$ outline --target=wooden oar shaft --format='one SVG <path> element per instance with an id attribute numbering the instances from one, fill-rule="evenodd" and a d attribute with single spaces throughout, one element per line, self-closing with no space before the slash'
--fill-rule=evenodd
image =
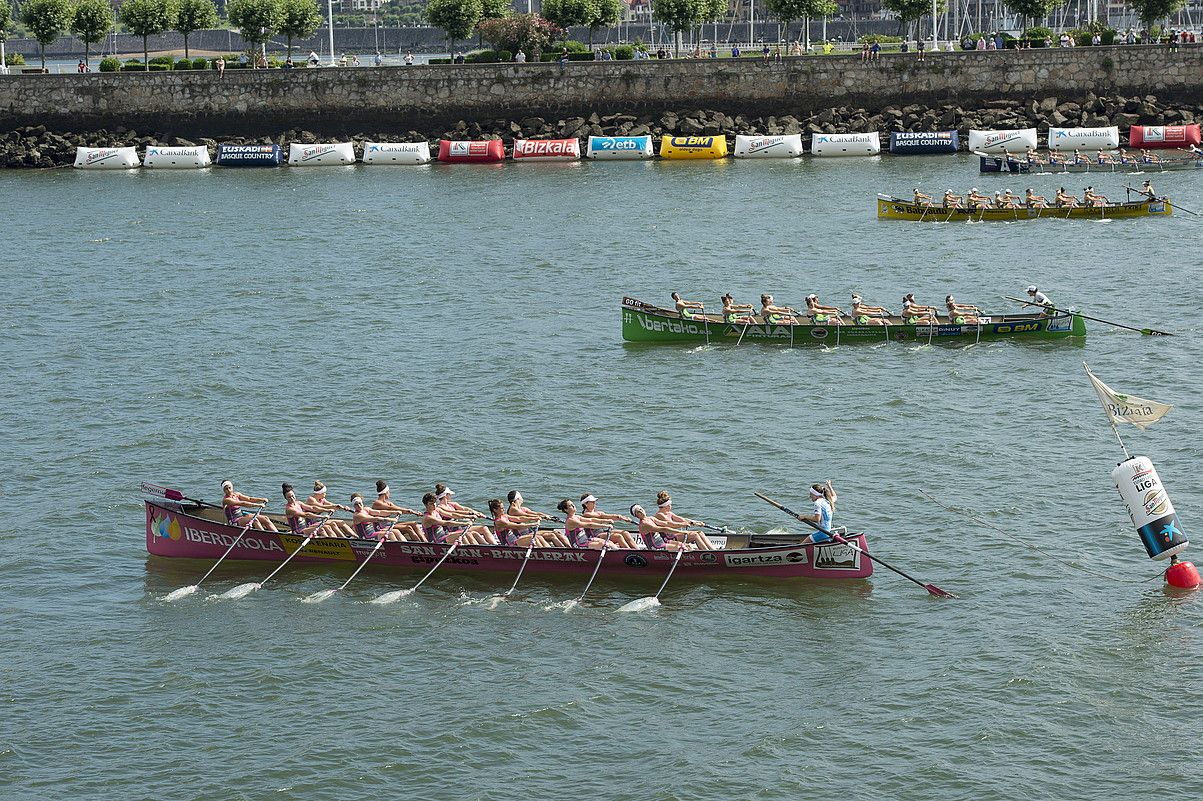
<path id="1" fill-rule="evenodd" d="M 1031 301 L 1009 296 L 1003 296 L 1005 299 L 1027 305 L 1041 308 L 1064 314 L 1076 315 L 1085 319 L 1148 335 L 1167 336 L 1173 335 L 1168 332 L 1147 328 L 1143 329 L 1088 315 L 1075 311 L 1063 310 L 1054 306 L 1038 304 Z"/>
<path id="2" fill-rule="evenodd" d="M 839 534 L 826 530 L 783 505 L 756 491 L 755 495 L 766 502 L 823 534 L 844 545 L 853 549 L 874 562 L 890 570 L 925 589 L 931 594 L 940 597 L 958 597 L 953 594 L 939 588 L 932 584 L 923 582 L 853 544 Z"/>

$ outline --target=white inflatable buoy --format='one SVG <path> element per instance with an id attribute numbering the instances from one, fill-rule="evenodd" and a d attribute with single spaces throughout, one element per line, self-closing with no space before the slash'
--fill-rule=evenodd
<path id="1" fill-rule="evenodd" d="M 1118 125 L 1109 127 L 1079 128 L 1062 128 L 1050 127 L 1048 133 L 1048 148 L 1053 151 L 1074 150 L 1096 151 L 1113 149 L 1119 147 L 1120 139 Z"/>
<path id="2" fill-rule="evenodd" d="M 971 129 L 968 134 L 968 150 L 975 152 L 1000 153 L 1006 151 L 1010 153 L 1025 153 L 1030 149 L 1035 149 L 1037 145 L 1037 129 L 1032 127 L 1027 129 L 991 130 L 979 130 Z"/>
<path id="3" fill-rule="evenodd" d="M 817 156 L 859 156 L 880 154 L 881 150 L 880 136 L 877 131 L 866 133 L 844 134 L 814 134 L 811 143 L 811 154 Z"/>
<path id="4" fill-rule="evenodd" d="M 575 138 L 562 139 L 535 140 L 523 139 L 514 139 L 511 158 L 521 161 L 574 161 L 580 159 L 580 141 Z"/>
<path id="5" fill-rule="evenodd" d="M 420 142 L 392 143 L 382 143 L 366 142 L 364 146 L 364 154 L 362 160 L 364 164 L 380 164 L 417 165 L 430 163 L 431 155 L 428 141 Z"/>
<path id="6" fill-rule="evenodd" d="M 75 160 L 73 166 L 79 169 L 99 170 L 104 169 L 129 169 L 139 167 L 141 163 L 135 147 L 99 148 L 77 147 Z"/>
<path id="7" fill-rule="evenodd" d="M 1118 465 L 1111 473 L 1111 477 L 1126 506 L 1132 521 L 1151 559 L 1160 560 L 1174 556 L 1188 547 L 1189 541 L 1180 527 L 1178 517 L 1154 467 L 1148 457 L 1132 457 Z"/>
<path id="8" fill-rule="evenodd" d="M 586 158 L 600 160 L 640 160 L 654 158 L 654 152 L 652 138 L 649 134 L 637 136 L 589 136 L 587 145 Z"/>
<path id="9" fill-rule="evenodd" d="M 736 135 L 733 158 L 792 158 L 801 156 L 804 152 L 801 134 L 789 135 L 758 136 Z"/>
<path id="10" fill-rule="evenodd" d="M 356 160 L 353 143 L 349 142 L 303 145 L 305 144 L 290 144 L 288 162 L 289 166 L 336 166 L 353 164 Z"/>
<path id="11" fill-rule="evenodd" d="M 196 169 L 211 166 L 211 161 L 208 148 L 202 145 L 187 147 L 171 147 L 147 146 L 143 166 L 147 168 L 174 169 Z"/>

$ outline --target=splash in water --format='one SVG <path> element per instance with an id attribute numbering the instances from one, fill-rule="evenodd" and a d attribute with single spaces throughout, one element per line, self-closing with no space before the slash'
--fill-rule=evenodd
<path id="1" fill-rule="evenodd" d="M 412 589 L 405 589 L 385 593 L 371 600 L 370 603 L 380 605 L 384 605 L 393 603 L 415 591 Z"/>
<path id="2" fill-rule="evenodd" d="M 617 612 L 640 612 L 650 610 L 662 605 L 656 597 L 645 597 L 631 601 L 618 608 Z"/>
<path id="3" fill-rule="evenodd" d="M 190 585 L 174 590 L 162 599 L 167 602 L 171 602 L 195 593 L 199 589 L 198 585 Z"/>
<path id="4" fill-rule="evenodd" d="M 222 599 L 234 600 L 242 598 L 259 589 L 263 585 L 252 582 L 239 585 L 218 596 Z"/>
<path id="5" fill-rule="evenodd" d="M 319 603 L 331 597 L 336 593 L 336 589 L 328 589 L 316 592 L 302 599 L 302 603 Z"/>

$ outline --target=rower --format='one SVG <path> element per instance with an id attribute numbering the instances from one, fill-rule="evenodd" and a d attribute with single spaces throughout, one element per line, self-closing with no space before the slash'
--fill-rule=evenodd
<path id="1" fill-rule="evenodd" d="M 1047 200 L 1044 196 L 1036 195 L 1030 187 L 1026 189 L 1025 196 L 1025 202 L 1028 208 L 1047 208 L 1048 206 Z"/>
<path id="2" fill-rule="evenodd" d="M 309 515 L 323 514 L 322 509 L 299 501 L 291 484 L 286 482 L 282 486 L 282 494 L 285 501 L 285 507 L 284 512 L 290 532 L 295 535 L 305 537 L 344 537 L 334 529 L 327 529 L 322 520 L 310 520 Z"/>
<path id="3" fill-rule="evenodd" d="M 913 191 L 913 201 L 915 205 L 930 207 L 932 204 L 932 197 L 921 192 L 916 187 Z"/>
<path id="4" fill-rule="evenodd" d="M 1156 200 L 1157 198 L 1150 180 L 1145 180 L 1138 192 L 1141 195 L 1145 197 L 1149 200 Z"/>
<path id="5" fill-rule="evenodd" d="M 946 298 L 946 306 L 949 319 L 951 323 L 961 325 L 976 325 L 980 323 L 979 317 L 981 310 L 977 307 L 973 305 L 963 304 L 956 303 L 953 295 L 949 294 Z"/>
<path id="6" fill-rule="evenodd" d="M 954 209 L 963 207 L 963 198 L 960 196 L 953 193 L 951 189 L 949 189 L 943 194 L 942 204 L 945 209 L 953 208 Z"/>
<path id="7" fill-rule="evenodd" d="M 326 512 L 343 511 L 351 511 L 350 507 L 330 502 L 327 498 L 327 489 L 323 482 L 315 480 L 313 484 L 313 492 L 305 502 L 308 506 L 322 509 Z M 350 537 L 355 534 L 352 525 L 344 520 L 337 520 L 331 517 L 328 521 L 324 530 L 332 530 L 345 537 Z M 311 518 L 310 522 L 317 522 Z"/>
<path id="8" fill-rule="evenodd" d="M 640 536 L 643 540 L 647 549 L 658 550 L 696 550 L 692 545 L 675 539 L 683 533 L 681 527 L 648 515 L 642 506 L 635 504 L 630 507 L 630 514 L 638 523 Z"/>
<path id="9" fill-rule="evenodd" d="M 443 485 L 436 485 L 436 510 L 445 522 L 448 535 L 460 534 L 466 531 L 475 529 L 475 539 L 482 541 L 473 544 L 497 544 L 491 533 L 486 527 L 473 524 L 476 519 L 484 517 L 481 513 L 452 501 L 454 491 Z M 441 493 L 437 491 L 439 486 L 443 487 Z M 427 533 L 424 525 L 422 533 Z"/>
<path id="10" fill-rule="evenodd" d="M 373 540 L 382 538 L 389 541 L 407 541 L 407 539 L 396 527 L 397 518 L 386 512 L 373 509 L 367 506 L 361 494 L 355 492 L 351 497 L 353 515 L 352 519 L 353 531 L 353 536 L 363 539 Z M 388 526 L 382 524 L 385 522 L 393 524 Z"/>
<path id="11" fill-rule="evenodd" d="M 1083 201 L 1085 205 L 1096 207 L 1101 207 L 1106 205 L 1108 201 L 1106 197 L 1093 191 L 1093 187 L 1087 187 L 1084 193 Z"/>
<path id="12" fill-rule="evenodd" d="M 883 307 L 877 306 L 871 306 L 864 303 L 858 294 L 852 293 L 851 312 L 853 320 L 856 325 L 887 325 L 890 312 Z"/>
<path id="13" fill-rule="evenodd" d="M 440 501 L 440 506 L 479 518 L 485 517 L 485 515 L 470 507 L 458 503 L 453 500 L 455 492 L 444 484 L 440 483 L 436 483 L 434 490 L 436 497 Z"/>
<path id="14" fill-rule="evenodd" d="M 409 515 L 420 516 L 419 511 L 398 505 L 391 501 L 391 490 L 384 480 L 376 480 L 377 499 L 370 506 L 374 510 L 387 512 L 394 515 Z M 404 532 L 407 540 L 418 541 L 426 541 L 419 523 L 412 521 L 397 523 L 394 529 Z"/>
<path id="15" fill-rule="evenodd" d="M 1026 152 L 1026 157 L 1029 164 L 1040 164 L 1044 163 L 1035 149 L 1029 147 Z"/>
<path id="16" fill-rule="evenodd" d="M 733 296 L 728 293 L 722 296 L 721 300 L 723 305 L 722 313 L 724 322 L 730 324 L 750 324 L 754 322 L 751 315 L 754 313 L 754 307 L 750 304 L 735 304 Z"/>
<path id="17" fill-rule="evenodd" d="M 1197 158 L 1203 158 L 1203 149 L 1201 149 L 1196 145 L 1192 144 L 1188 146 L 1187 152 L 1193 155 Z"/>
<path id="18" fill-rule="evenodd" d="M 1073 164 L 1076 165 L 1088 164 L 1088 160 L 1082 157 L 1078 149 L 1075 148 L 1073 152 Z"/>
<path id="19" fill-rule="evenodd" d="M 438 504 L 437 495 L 428 492 L 423 497 L 424 511 L 421 518 L 423 533 L 428 541 L 438 544 L 454 543 L 464 543 L 472 545 L 481 545 L 494 544 L 492 534 L 487 528 L 479 525 L 456 525 L 459 521 L 445 516 Z"/>
<path id="20" fill-rule="evenodd" d="M 1050 165 L 1061 164 L 1066 164 L 1066 159 L 1058 151 L 1050 150 L 1049 153 L 1048 162 Z"/>
<path id="21" fill-rule="evenodd" d="M 632 523 L 631 518 L 621 515 L 604 513 L 597 507 L 598 499 L 590 493 L 585 493 L 580 497 L 581 511 L 579 515 L 585 522 L 587 526 L 594 526 L 586 529 L 592 536 L 601 536 L 603 529 L 598 526 L 608 526 L 615 522 L 621 522 Z M 609 539 L 620 547 L 632 549 L 639 547 L 629 532 L 609 528 Z"/>
<path id="22" fill-rule="evenodd" d="M 1054 201 L 1055 206 L 1059 208 L 1075 208 L 1080 205 L 1076 196 L 1066 193 L 1064 187 L 1059 187 L 1056 193 Z"/>
<path id="23" fill-rule="evenodd" d="M 938 323 L 935 307 L 921 306 L 916 304 L 913 293 L 909 293 L 903 296 L 902 307 L 902 318 L 904 323 L 908 325 L 927 324 L 934 324 Z"/>
<path id="24" fill-rule="evenodd" d="M 807 313 L 811 318 L 813 325 L 843 325 L 842 312 L 839 308 L 819 304 L 818 295 L 812 293 L 806 297 Z"/>
<path id="25" fill-rule="evenodd" d="M 592 529 L 586 528 L 586 519 L 578 515 L 575 504 L 570 499 L 563 499 L 557 506 L 558 510 L 564 514 L 565 534 L 573 547 L 601 550 L 619 547 L 606 536 L 607 532 L 603 531 L 603 536 L 595 536 L 591 533 Z"/>
<path id="26" fill-rule="evenodd" d="M 705 526 L 704 521 L 692 520 L 673 513 L 671 496 L 665 491 L 660 491 L 656 498 L 658 510 L 655 516 L 658 520 L 674 525 L 681 529 L 691 526 Z M 702 531 L 687 531 L 685 534 L 687 542 L 692 542 L 701 550 L 715 550 L 713 545 Z"/>
<path id="27" fill-rule="evenodd" d="M 274 532 L 278 531 L 273 521 L 263 515 L 256 516 L 245 514 L 242 509 L 243 505 L 264 507 L 268 499 L 243 494 L 235 491 L 231 480 L 224 480 L 221 485 L 223 493 L 222 507 L 225 515 L 226 523 L 231 526 L 242 527 L 249 526 L 254 529 Z"/>
<path id="28" fill-rule="evenodd" d="M 1097 163 L 1101 165 L 1108 165 L 1117 163 L 1113 154 L 1109 152 L 1101 150 L 1097 152 Z"/>
<path id="29" fill-rule="evenodd" d="M 796 316 L 798 312 L 790 307 L 776 306 L 772 295 L 762 293 L 761 300 L 762 305 L 761 314 L 766 324 L 774 325 L 781 324 L 797 324 Z"/>
<path id="30" fill-rule="evenodd" d="M 1019 200 L 1018 196 L 1014 195 L 1008 187 L 1001 195 L 1001 203 L 1000 208 L 1011 209 L 1019 208 Z"/>
<path id="31" fill-rule="evenodd" d="M 829 480 L 821 484 L 813 484 L 808 492 L 813 505 L 811 515 L 800 515 L 802 520 L 810 522 L 822 531 L 816 530 L 803 539 L 800 544 L 812 544 L 830 541 L 832 537 L 827 533 L 831 531 L 832 521 L 835 507 L 838 496 Z"/>
<path id="32" fill-rule="evenodd" d="M 518 523 L 523 523 L 527 525 L 529 533 L 538 533 L 540 521 L 553 520 L 552 516 L 535 511 L 523 505 L 524 501 L 523 497 L 519 491 L 513 490 L 507 494 L 508 507 L 506 513 L 509 518 Z M 545 530 L 542 534 L 552 547 L 570 548 L 572 546 L 566 535 L 556 530 Z"/>
<path id="33" fill-rule="evenodd" d="M 1144 163 L 1160 164 L 1162 160 L 1159 156 L 1144 148 L 1142 148 L 1140 152 L 1140 160 Z"/>
<path id="34" fill-rule="evenodd" d="M 488 507 L 494 522 L 494 534 L 501 545 L 527 547 L 533 543 L 534 547 L 546 548 L 551 547 L 547 540 L 537 533 L 532 533 L 528 524 L 524 522 L 516 522 L 503 512 L 503 502 L 499 499 L 493 499 L 488 502 Z"/>
<path id="35" fill-rule="evenodd" d="M 974 209 L 988 209 L 991 204 L 991 197 L 979 193 L 977 188 L 972 188 L 966 198 L 969 208 Z"/>
<path id="36" fill-rule="evenodd" d="M 1039 306 L 1042 310 L 1040 316 L 1045 317 L 1050 316 L 1056 313 L 1055 306 L 1045 293 L 1041 292 L 1036 285 L 1031 285 L 1027 287 L 1026 293 L 1032 301 L 1023 305 L 1028 306 Z"/>
<path id="37" fill-rule="evenodd" d="M 684 301 L 678 292 L 672 292 L 670 296 L 675 302 L 676 309 L 682 319 L 697 319 L 704 315 L 704 304 L 700 302 Z"/>

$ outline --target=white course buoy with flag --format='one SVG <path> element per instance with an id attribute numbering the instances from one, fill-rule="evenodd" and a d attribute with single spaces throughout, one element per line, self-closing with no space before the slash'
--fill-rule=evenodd
<path id="1" fill-rule="evenodd" d="M 1114 391 L 1091 372 L 1084 362 L 1084 368 L 1108 416 L 1109 424 L 1126 458 L 1111 472 L 1111 478 L 1125 505 L 1150 558 L 1155 560 L 1170 559 L 1171 563 L 1166 572 L 1166 582 L 1175 588 L 1196 589 L 1200 583 L 1199 573 L 1191 562 L 1178 561 L 1178 555 L 1190 545 L 1167 492 L 1151 461 L 1147 457 L 1130 455 L 1119 433 L 1117 423 L 1129 423 L 1142 430 L 1162 419 L 1173 407 L 1167 404 Z"/>

